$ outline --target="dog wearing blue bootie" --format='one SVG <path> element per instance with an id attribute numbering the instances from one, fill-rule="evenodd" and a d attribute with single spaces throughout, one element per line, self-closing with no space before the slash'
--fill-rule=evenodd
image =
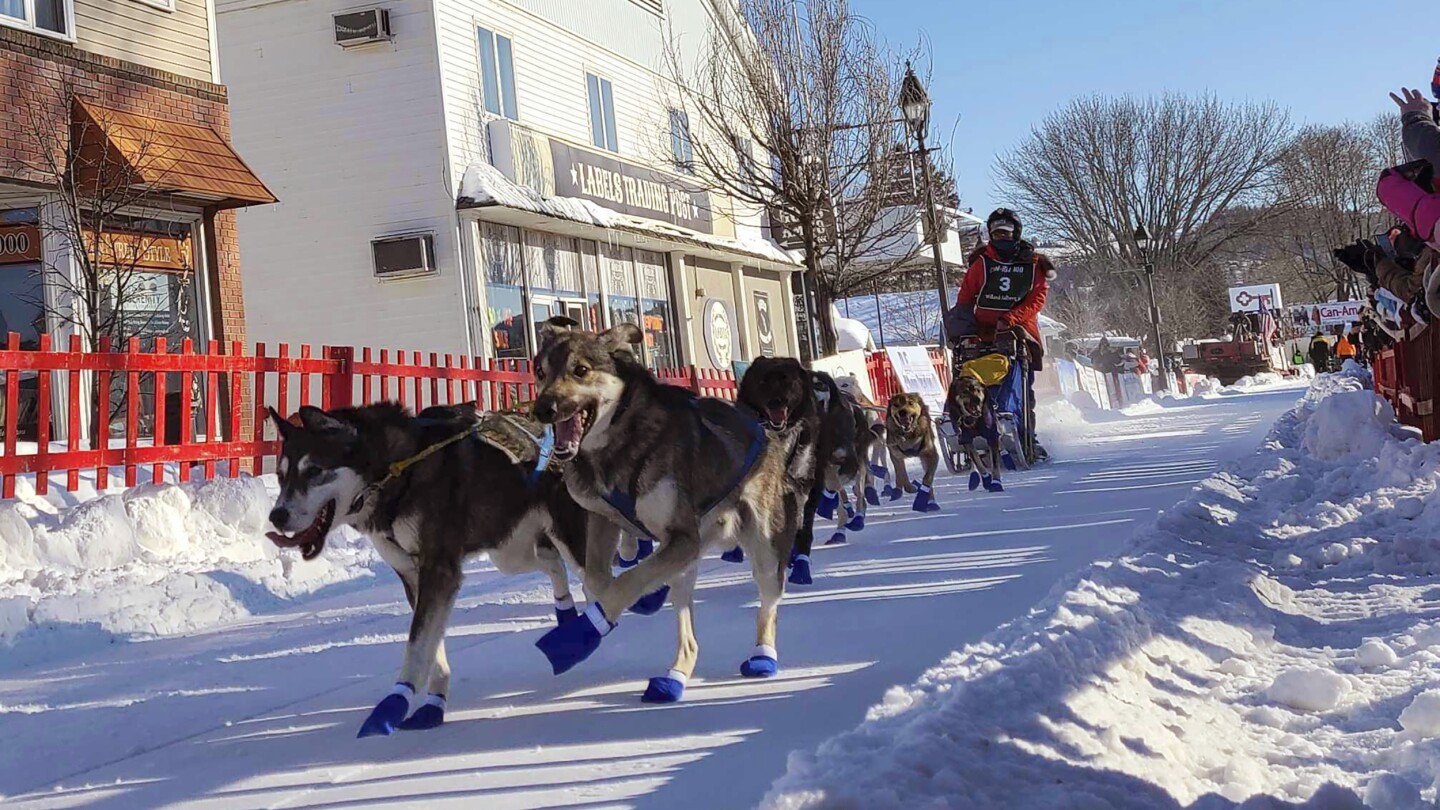
<path id="1" fill-rule="evenodd" d="M 680 388 L 661 384 L 635 358 L 630 349 L 643 338 L 639 328 L 626 323 L 599 334 L 583 331 L 570 319 L 554 318 L 541 326 L 541 348 L 535 363 L 538 392 L 531 411 L 542 422 L 553 425 L 557 460 L 565 464 L 565 484 L 570 494 L 591 515 L 586 533 L 587 559 L 612 560 L 621 531 L 656 540 L 654 553 L 615 576 L 608 565 L 586 567 L 586 590 L 592 601 L 580 617 L 559 625 L 535 642 L 557 675 L 570 671 L 596 653 L 629 612 L 648 613 L 661 609 L 667 598 L 677 620 L 679 643 L 675 658 L 664 674 L 650 679 L 639 699 L 661 705 L 681 700 L 694 670 L 699 646 L 693 618 L 695 584 L 701 558 L 709 550 L 739 551 L 749 558 L 759 593 L 756 644 L 769 654 L 746 658 L 741 666 L 761 677 L 775 669 L 775 632 L 786 567 L 811 481 L 794 476 L 813 464 L 813 431 L 800 430 L 810 398 L 808 373 L 797 361 L 766 357 L 753 363 L 742 381 L 739 405 L 695 396 Z"/>
<path id="2" fill-rule="evenodd" d="M 891 489 L 891 501 L 898 500 L 906 494 L 916 495 L 911 509 L 921 512 L 938 511 L 939 507 L 933 500 L 933 486 L 941 455 L 936 444 L 933 422 L 928 406 L 919 394 L 901 393 L 891 397 L 887 410 L 885 434 L 895 480 L 904 483 L 903 488 Z M 920 460 L 923 476 L 919 481 L 911 480 L 907 468 L 907 461 L 912 458 Z"/>
<path id="3" fill-rule="evenodd" d="M 304 406 L 292 420 L 270 411 L 282 442 L 277 471 L 281 489 L 270 515 L 270 539 L 283 548 L 297 548 L 305 561 L 321 554 L 331 528 L 344 524 L 368 535 L 382 558 L 396 570 L 413 613 L 402 666 L 395 687 L 376 704 L 359 729 L 359 737 L 388 736 L 400 730 L 429 730 L 443 724 L 450 676 L 443 640 L 467 558 L 484 553 L 503 574 L 544 571 L 551 577 L 557 624 L 569 625 L 578 619 L 564 559 L 586 562 L 586 517 L 569 493 L 559 470 L 551 466 L 553 443 L 541 423 L 522 414 L 483 414 L 468 406 L 434 406 L 414 415 L 395 403 L 323 410 Z"/>
<path id="4" fill-rule="evenodd" d="M 952 382 L 947 392 L 946 415 L 957 428 L 957 441 L 971 463 L 972 470 L 969 476 L 968 487 L 971 492 L 983 487 L 987 492 L 1004 492 L 1001 476 L 1005 466 L 1002 462 L 1003 448 L 998 415 L 988 389 L 975 375 L 963 371 Z"/>

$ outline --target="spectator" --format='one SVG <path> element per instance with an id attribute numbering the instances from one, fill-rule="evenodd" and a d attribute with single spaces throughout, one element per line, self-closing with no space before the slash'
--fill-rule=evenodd
<path id="1" fill-rule="evenodd" d="M 1304 353 L 1297 344 L 1292 359 L 1292 364 L 1296 367 L 1303 366 L 1306 362 L 1306 358 Z"/>
<path id="2" fill-rule="evenodd" d="M 1137 373 L 1139 365 L 1139 360 L 1133 348 L 1126 348 L 1121 358 L 1120 370 L 1125 373 Z"/>
<path id="3" fill-rule="evenodd" d="M 1437 124 L 1435 107 L 1424 97 L 1421 91 L 1402 88 L 1400 95 L 1391 94 L 1391 98 L 1399 106 L 1401 113 L 1403 147 L 1408 160 L 1428 160 L 1433 166 L 1440 170 L 1440 124 Z"/>
<path id="4" fill-rule="evenodd" d="M 1148 376 L 1151 372 L 1151 362 L 1147 352 L 1141 347 L 1138 354 L 1138 358 L 1137 373 L 1142 376 Z"/>
<path id="5" fill-rule="evenodd" d="M 1317 332 L 1312 339 L 1309 347 L 1308 356 L 1317 373 L 1328 372 L 1331 353 L 1331 348 L 1322 333 Z"/>
<path id="6" fill-rule="evenodd" d="M 1334 348 L 1334 352 L 1338 363 L 1343 364 L 1345 360 L 1351 360 L 1355 359 L 1357 352 L 1355 344 L 1351 342 L 1347 336 L 1343 333 L 1339 336 Z"/>

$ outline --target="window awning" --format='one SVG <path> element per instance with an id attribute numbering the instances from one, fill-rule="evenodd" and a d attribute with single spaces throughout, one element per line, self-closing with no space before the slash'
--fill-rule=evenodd
<path id="1" fill-rule="evenodd" d="M 72 109 L 72 136 L 77 142 L 80 163 L 75 180 L 82 182 L 122 183 L 147 195 L 168 196 L 195 201 L 205 207 L 230 208 L 278 202 L 222 136 L 209 126 L 152 118 L 109 108 L 76 98 Z"/>

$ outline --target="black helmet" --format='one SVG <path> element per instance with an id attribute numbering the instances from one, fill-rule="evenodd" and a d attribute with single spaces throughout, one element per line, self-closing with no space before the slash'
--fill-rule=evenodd
<path id="1" fill-rule="evenodd" d="M 997 208 L 986 220 L 987 231 L 992 231 L 997 224 L 1008 224 L 1013 228 L 1015 240 L 1021 239 L 1022 233 L 1022 223 L 1017 213 L 1009 208 Z"/>

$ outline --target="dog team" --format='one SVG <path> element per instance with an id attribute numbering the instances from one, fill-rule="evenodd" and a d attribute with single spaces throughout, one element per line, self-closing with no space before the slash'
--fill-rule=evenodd
<path id="1" fill-rule="evenodd" d="M 915 511 L 938 511 L 932 488 L 939 459 L 929 408 L 913 393 L 892 396 L 882 422 L 851 379 L 838 381 L 791 358 L 758 358 L 742 376 L 735 404 L 662 383 L 637 361 L 630 348 L 644 337 L 631 323 L 594 334 L 561 316 L 543 323 L 534 368 L 537 395 L 527 413 L 481 413 L 469 405 L 431 407 L 414 415 L 392 402 L 329 411 L 303 406 L 293 422 L 270 410 L 282 442 L 271 540 L 312 560 L 323 551 L 327 532 L 342 524 L 364 533 L 400 578 L 413 615 L 397 683 L 364 721 L 359 737 L 435 727 L 443 722 L 450 677 L 444 638 L 467 558 L 484 552 L 503 574 L 544 571 L 553 584 L 557 625 L 536 642 L 558 676 L 595 653 L 627 611 L 651 615 L 670 602 L 677 622 L 677 650 L 666 674 L 651 678 L 641 700 L 663 704 L 680 700 L 700 653 L 692 612 L 699 561 L 712 548 L 733 562 L 748 560 L 759 594 L 754 647 L 739 665 L 742 676 L 764 678 L 778 672 L 777 613 L 786 583 L 810 584 L 814 518 L 844 516 L 840 529 L 863 529 L 867 505 L 881 502 L 873 480 L 887 473 L 874 459 L 887 448 L 898 487 L 885 486 L 892 501 L 913 492 Z M 957 379 L 945 406 L 984 446 L 985 401 Z M 999 467 L 984 449 L 966 448 L 976 468 L 998 487 Z M 568 569 L 580 570 L 588 606 L 580 612 L 569 589 Z M 914 457 L 922 463 L 922 480 L 910 481 L 905 462 Z M 829 542 L 845 542 L 839 529 Z"/>

